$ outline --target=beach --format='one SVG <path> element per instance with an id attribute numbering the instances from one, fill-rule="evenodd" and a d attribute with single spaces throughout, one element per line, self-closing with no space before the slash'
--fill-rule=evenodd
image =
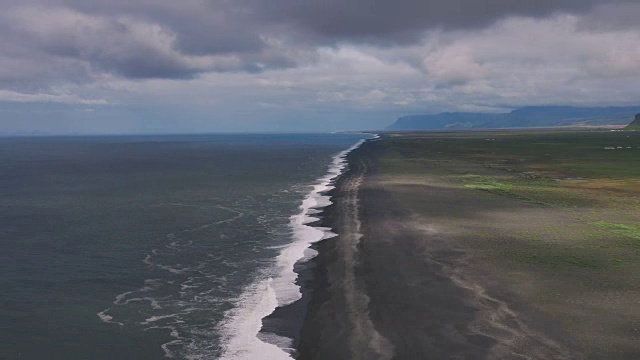
<path id="1" fill-rule="evenodd" d="M 487 134 L 460 140 L 458 134 L 433 137 L 385 136 L 379 141 L 369 141 L 348 155 L 349 169 L 336 183 L 336 188 L 330 193 L 333 204 L 324 210 L 320 225 L 332 228 L 338 236 L 313 245 L 319 254 L 311 260 L 313 276 L 304 277 L 310 298 L 298 345 L 299 359 L 633 359 L 639 355 L 638 313 L 633 304 L 639 301 L 637 254 L 624 252 L 623 238 L 613 233 L 594 235 L 584 240 L 584 216 L 604 213 L 604 205 L 553 203 L 538 201 L 515 191 L 509 193 L 479 189 L 474 176 L 512 176 L 518 169 L 516 165 L 497 167 L 458 152 L 421 144 L 484 143 Z M 617 244 L 605 250 L 585 250 L 587 241 L 600 241 L 600 235 Z M 617 210 L 625 213 L 625 222 L 639 215 L 635 203 Z M 617 298 L 615 307 L 595 299 L 603 294 Z M 622 275 L 634 280 L 626 283 L 610 283 Z M 566 202 L 564 193 L 549 196 Z M 624 269 L 615 267 L 614 263 L 628 264 Z M 417 154 L 422 148 L 433 152 Z"/>

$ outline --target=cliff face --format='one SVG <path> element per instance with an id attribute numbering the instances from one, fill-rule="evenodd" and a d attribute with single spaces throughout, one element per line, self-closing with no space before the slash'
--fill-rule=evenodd
<path id="1" fill-rule="evenodd" d="M 635 115 L 635 120 L 630 123 L 625 129 L 627 129 L 640 130 L 640 113 Z"/>
<path id="2" fill-rule="evenodd" d="M 472 113 L 452 112 L 433 115 L 418 115 L 401 117 L 393 124 L 386 129 L 391 130 L 426 130 L 449 129 L 483 128 L 542 127 L 565 126 L 608 125 L 624 125 L 628 123 L 628 119 L 640 111 L 640 106 L 634 107 L 601 107 L 583 108 L 563 106 L 533 106 L 518 109 L 508 113 L 497 114 L 493 113 Z"/>

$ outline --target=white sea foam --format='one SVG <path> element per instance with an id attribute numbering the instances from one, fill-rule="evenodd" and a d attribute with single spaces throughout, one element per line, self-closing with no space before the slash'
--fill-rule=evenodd
<path id="1" fill-rule="evenodd" d="M 272 279 L 266 279 L 252 286 L 241 299 L 237 307 L 229 313 L 227 322 L 223 323 L 221 331 L 224 343 L 224 353 L 221 358 L 226 360 L 279 359 L 289 359 L 289 355 L 282 349 L 275 345 L 261 341 L 257 336 L 262 326 L 262 318 L 270 314 L 278 305 L 275 292 L 271 285 Z"/>
<path id="2" fill-rule="evenodd" d="M 169 315 L 156 316 L 152 316 L 144 320 L 141 324 L 145 325 L 161 320 L 169 318 L 173 318 L 180 315 L 181 314 L 167 314 Z"/>
<path id="3" fill-rule="evenodd" d="M 317 255 L 316 251 L 309 247 L 314 243 L 337 235 L 328 228 L 311 226 L 310 224 L 320 219 L 311 215 L 317 214 L 319 210 L 331 204 L 330 197 L 326 193 L 333 188 L 333 182 L 347 167 L 346 155 L 358 147 L 366 140 L 362 140 L 334 157 L 326 175 L 319 179 L 300 205 L 300 212 L 290 217 L 290 225 L 294 240 L 282 249 L 276 260 L 275 276 L 266 280 L 262 280 L 250 287 L 240 299 L 236 308 L 227 314 L 227 319 L 221 326 L 224 342 L 224 353 L 221 359 L 291 359 L 293 340 L 272 334 L 258 336 L 262 326 L 262 319 L 272 313 L 277 308 L 293 303 L 301 298 L 300 287 L 296 284 L 297 274 L 294 270 L 295 264 L 300 261 L 306 261 Z"/>
<path id="4" fill-rule="evenodd" d="M 182 338 L 180 337 L 178 331 L 173 328 L 169 327 L 167 328 L 171 330 L 170 335 L 170 336 L 175 339 L 166 343 L 162 344 L 161 348 L 162 348 L 165 354 L 165 357 L 169 358 L 173 358 L 175 357 L 173 353 L 170 349 L 171 346 L 174 346 L 182 343 Z"/>
<path id="5" fill-rule="evenodd" d="M 109 308 L 105 310 L 97 313 L 97 315 L 100 319 L 102 321 L 106 323 L 115 324 L 122 326 L 124 325 L 124 324 L 120 322 L 114 321 L 112 316 L 108 315 L 107 312 L 108 311 L 111 309 Z"/>

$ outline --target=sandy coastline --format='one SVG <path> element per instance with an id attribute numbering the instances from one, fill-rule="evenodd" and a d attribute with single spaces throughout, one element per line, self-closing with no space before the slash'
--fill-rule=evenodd
<path id="1" fill-rule="evenodd" d="M 324 210 L 322 225 L 333 228 L 340 236 L 313 245 L 320 254 L 310 262 L 310 273 L 301 277 L 306 289 L 305 302 L 307 309 L 297 343 L 299 359 L 520 359 L 574 359 L 580 357 L 556 331 L 524 304 L 518 304 L 516 298 L 489 277 L 483 275 L 482 268 L 470 260 L 459 239 L 454 225 L 443 221 L 418 221 L 414 213 L 400 202 L 394 193 L 403 190 L 380 181 L 377 171 L 377 162 L 384 149 L 378 142 L 368 142 L 348 156 L 350 168 L 338 181 L 332 195 L 333 204 Z M 448 193 L 436 192 L 428 204 L 433 214 L 461 211 L 473 200 L 451 188 Z M 491 199 L 481 199 L 488 207 L 504 204 L 491 204 Z"/>
<path id="2" fill-rule="evenodd" d="M 336 187 L 331 193 L 333 204 L 324 209 L 319 225 L 332 228 L 339 236 L 318 243 L 313 246 L 319 253 L 311 262 L 313 276 L 307 276 L 305 287 L 310 298 L 299 341 L 299 359 L 354 359 L 391 358 L 393 353 L 392 345 L 377 331 L 368 314 L 368 298 L 365 280 L 360 274 L 361 268 L 360 250 L 362 225 L 360 213 L 361 209 L 359 195 L 362 184 L 365 180 L 370 159 L 361 155 L 372 142 L 368 142 L 348 155 L 349 169 L 336 181 Z"/>

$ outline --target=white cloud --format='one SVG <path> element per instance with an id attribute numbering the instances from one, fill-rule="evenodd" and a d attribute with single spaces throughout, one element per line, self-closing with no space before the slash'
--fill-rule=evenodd
<path id="1" fill-rule="evenodd" d="M 481 79 L 485 74 L 483 66 L 475 60 L 471 53 L 471 49 L 467 46 L 454 45 L 445 48 L 440 51 L 435 51 L 425 57 L 424 62 L 425 70 L 431 78 L 438 82 L 450 84 L 463 84 L 475 80 Z"/>
<path id="2" fill-rule="evenodd" d="M 71 104 L 100 105 L 104 105 L 108 103 L 105 99 L 93 99 L 81 98 L 74 94 L 56 94 L 38 93 L 30 94 L 0 89 L 0 101 L 13 102 L 47 102 Z"/>
<path id="3" fill-rule="evenodd" d="M 473 104 L 485 106 L 499 104 L 516 106 L 526 104 L 634 104 L 640 97 L 640 89 L 636 84 L 640 82 L 640 33 L 632 29 L 599 31 L 587 30 L 579 26 L 580 18 L 572 15 L 559 15 L 546 19 L 510 18 L 480 32 L 433 33 L 422 51 L 424 69 L 431 82 L 432 91 L 440 93 L 446 102 L 457 108 Z M 613 87 L 619 89 L 614 93 L 610 92 Z M 420 56 L 416 50 L 413 56 Z"/>

